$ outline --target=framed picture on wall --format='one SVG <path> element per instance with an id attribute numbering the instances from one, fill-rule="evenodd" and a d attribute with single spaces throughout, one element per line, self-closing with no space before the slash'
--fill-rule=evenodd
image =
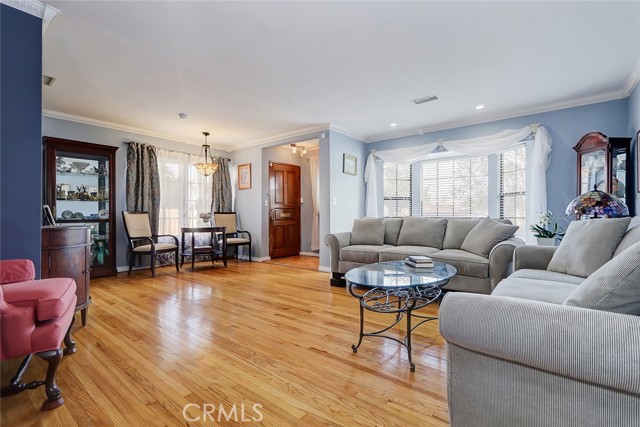
<path id="1" fill-rule="evenodd" d="M 247 189 L 251 189 L 251 163 L 243 164 L 238 165 L 238 189 L 241 190 Z"/>
<path id="2" fill-rule="evenodd" d="M 343 155 L 343 173 L 353 175 L 357 175 L 357 158 L 356 156 L 345 153 Z"/>

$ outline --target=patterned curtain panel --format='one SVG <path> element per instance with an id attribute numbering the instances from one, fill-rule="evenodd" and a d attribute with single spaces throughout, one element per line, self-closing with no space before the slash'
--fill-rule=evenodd
<path id="1" fill-rule="evenodd" d="M 151 230 L 153 234 L 158 234 L 158 224 L 160 200 L 160 186 L 157 157 L 155 147 L 148 145 L 135 142 L 130 142 L 128 146 L 127 155 L 126 190 L 126 206 L 129 211 L 149 211 Z"/>
<path id="2" fill-rule="evenodd" d="M 213 179 L 212 184 L 212 195 L 211 212 L 232 212 L 232 191 L 228 159 L 218 158 L 213 160 L 219 165 L 217 171 L 212 175 Z"/>

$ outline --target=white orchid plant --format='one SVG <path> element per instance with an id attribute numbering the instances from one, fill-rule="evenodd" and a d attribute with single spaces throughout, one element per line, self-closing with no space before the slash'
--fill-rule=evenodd
<path id="1" fill-rule="evenodd" d="M 562 237 L 566 233 L 565 229 L 558 225 L 558 221 L 551 211 L 540 214 L 539 219 L 539 223 L 530 227 L 530 229 L 534 232 L 534 236 L 538 238 L 554 238 L 557 236 Z M 564 218 L 560 218 L 560 219 L 569 222 Z"/>

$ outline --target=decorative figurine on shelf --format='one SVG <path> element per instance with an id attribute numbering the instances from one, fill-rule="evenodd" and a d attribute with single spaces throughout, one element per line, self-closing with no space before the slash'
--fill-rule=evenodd
<path id="1" fill-rule="evenodd" d="M 59 200 L 66 200 L 67 198 L 66 192 L 64 189 L 65 184 L 57 184 L 56 187 L 56 199 Z"/>
<path id="2" fill-rule="evenodd" d="M 96 236 L 94 240 L 96 247 L 93 256 L 93 260 L 99 265 L 105 264 L 105 258 L 109 255 L 109 251 L 106 242 L 107 242 L 105 237 Z"/>
<path id="3" fill-rule="evenodd" d="M 85 185 L 79 185 L 81 186 L 77 186 L 78 197 L 77 197 L 79 200 L 86 201 L 90 200 L 90 195 L 87 190 L 87 186 Z"/>

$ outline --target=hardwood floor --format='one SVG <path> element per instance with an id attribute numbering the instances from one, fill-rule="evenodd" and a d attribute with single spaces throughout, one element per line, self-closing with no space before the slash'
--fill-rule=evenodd
<path id="1" fill-rule="evenodd" d="M 290 267 L 308 269 L 312 270 L 317 271 L 319 267 L 319 257 L 304 255 L 297 255 L 293 256 L 271 259 L 265 263 L 287 266 Z"/>
<path id="2" fill-rule="evenodd" d="M 350 346 L 357 341 L 358 303 L 344 288 L 329 287 L 329 274 L 269 264 L 231 260 L 227 268 L 202 261 L 193 273 L 184 268 L 178 274 L 170 266 L 157 269 L 157 279 L 152 279 L 149 270 L 91 281 L 93 299 L 86 328 L 73 328 L 79 352 L 63 358 L 57 379 L 66 404 L 46 414 L 38 410 L 45 396 L 42 387 L 0 400 L 2 426 L 258 426 L 447 426 L 446 387 L 446 366 L 444 343 L 437 330 L 437 322 L 430 322 L 418 328 L 413 337 L 416 373 L 409 370 L 405 351 L 397 343 L 379 338 L 366 338 L 356 355 Z M 45 363 L 35 358 L 24 379 L 28 381 L 44 378 Z M 2 362 L 2 380 L 5 385 L 20 361 Z M 389 318 L 368 312 L 367 327 L 383 326 Z M 210 410 L 212 418 L 204 419 L 203 410 Z M 427 312 L 435 314 L 438 307 L 427 307 Z"/>

